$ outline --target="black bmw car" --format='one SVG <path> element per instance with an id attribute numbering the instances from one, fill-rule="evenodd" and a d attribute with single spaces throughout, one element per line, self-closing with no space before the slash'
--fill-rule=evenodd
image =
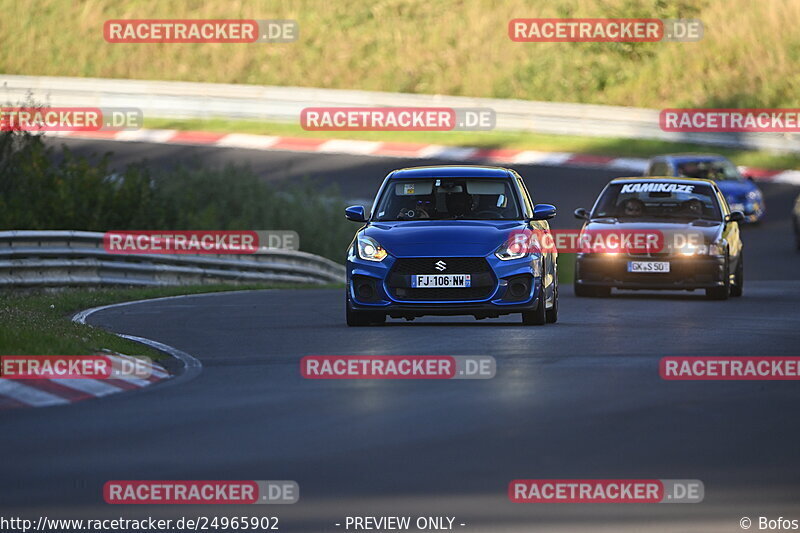
<path id="1" fill-rule="evenodd" d="M 627 289 L 705 290 L 706 296 L 714 300 L 742 295 L 744 276 L 743 246 L 740 237 L 739 223 L 745 218 L 741 211 L 731 211 L 717 184 L 710 180 L 662 177 L 615 178 L 603 189 L 590 213 L 582 208 L 575 211 L 575 217 L 585 220 L 581 233 L 581 250 L 576 259 L 575 296 L 608 296 L 612 288 Z M 641 233 L 659 237 L 636 246 L 613 246 L 614 243 L 633 242 L 623 237 Z M 615 236 L 610 247 L 606 241 L 598 248 L 596 235 Z"/>

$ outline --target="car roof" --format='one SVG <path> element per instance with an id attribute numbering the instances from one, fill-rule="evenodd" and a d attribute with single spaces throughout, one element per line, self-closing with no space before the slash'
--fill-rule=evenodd
<path id="1" fill-rule="evenodd" d="M 610 183 L 625 183 L 631 181 L 644 181 L 655 180 L 669 183 L 684 184 L 705 184 L 714 187 L 716 184 L 713 180 L 697 178 L 661 176 L 639 176 L 637 177 L 622 177 L 613 179 Z"/>
<path id="2" fill-rule="evenodd" d="M 430 177 L 454 177 L 507 178 L 512 176 L 513 172 L 507 168 L 490 166 L 452 165 L 443 165 L 439 166 L 430 166 L 412 167 L 395 170 L 389 174 L 388 178 L 395 179 L 421 178 Z"/>
<path id="3" fill-rule="evenodd" d="M 666 154 L 653 157 L 652 160 L 669 160 L 676 163 L 695 162 L 706 162 L 726 160 L 728 159 L 720 154 L 700 153 L 677 153 L 673 154 Z"/>

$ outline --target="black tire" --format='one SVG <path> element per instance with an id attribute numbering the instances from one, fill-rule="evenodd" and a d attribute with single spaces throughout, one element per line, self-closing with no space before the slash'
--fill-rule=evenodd
<path id="1" fill-rule="evenodd" d="M 358 311 L 351 309 L 348 299 L 346 297 L 346 322 L 349 327 L 363 327 L 373 325 L 377 325 L 385 323 L 386 317 L 385 313 L 365 311 Z"/>
<path id="2" fill-rule="evenodd" d="M 551 308 L 545 310 L 546 320 L 547 323 L 556 323 L 558 319 L 558 283 L 557 278 L 555 280 L 553 304 Z"/>
<path id="3" fill-rule="evenodd" d="M 706 288 L 705 291 L 706 298 L 713 300 L 727 300 L 731 294 L 731 290 L 729 268 L 729 258 L 726 257 L 724 273 L 723 279 L 725 284 L 721 287 Z"/>
<path id="4" fill-rule="evenodd" d="M 546 308 L 545 297 L 543 288 L 543 284 L 540 280 L 539 287 L 539 300 L 536 309 L 529 311 L 522 311 L 522 321 L 523 325 L 544 325 L 546 322 Z"/>
<path id="5" fill-rule="evenodd" d="M 743 252 L 740 252 L 740 254 L 736 270 L 734 277 L 734 282 L 730 289 L 730 297 L 741 297 L 743 293 L 744 280 L 743 269 L 744 271 L 743 256 Z"/>

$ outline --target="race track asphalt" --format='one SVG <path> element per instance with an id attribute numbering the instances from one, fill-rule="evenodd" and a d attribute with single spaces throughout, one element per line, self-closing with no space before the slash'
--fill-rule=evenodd
<path id="1" fill-rule="evenodd" d="M 747 279 L 744 297 L 723 302 L 706 301 L 698 294 L 625 293 L 605 299 L 577 299 L 563 286 L 559 324 L 524 328 L 516 316 L 480 321 L 468 317 L 424 318 L 410 323 L 391 319 L 385 327 L 346 328 L 341 289 L 246 292 L 197 296 L 138 303 L 95 313 L 88 321 L 95 326 L 158 340 L 193 355 L 203 363 L 203 372 L 191 381 L 69 406 L 0 412 L 0 455 L 3 459 L 0 515 L 100 517 L 179 516 L 230 513 L 249 515 L 278 514 L 284 531 L 340 531 L 345 515 L 453 515 L 463 531 L 738 531 L 741 516 L 800 517 L 800 425 L 797 414 L 800 392 L 797 382 L 670 382 L 659 379 L 658 362 L 662 356 L 743 355 L 800 356 L 800 254 L 793 251 L 787 211 L 798 190 L 782 185 L 764 185 L 770 215 L 760 226 L 746 229 Z M 101 485 L 111 479 L 292 479 L 300 484 L 301 500 L 292 506 L 225 507 L 111 506 L 102 503 Z M 705 501 L 699 504 L 512 504 L 506 495 L 509 481 L 519 478 L 626 478 L 699 479 L 705 483 Z M 299 358 L 312 355 L 494 355 L 498 374 L 491 380 L 417 381 L 318 381 L 300 377 Z M 368 198 L 390 168 L 430 162 L 340 156 L 182 147 L 181 155 L 210 165 L 245 157 L 266 178 L 292 179 L 305 173 L 318 180 L 340 181 L 348 195 Z M 519 166 L 537 201 L 558 204 L 563 227 L 578 226 L 568 215 L 577 206 L 588 206 L 613 173 L 593 170 Z M 121 160 L 148 154 L 154 165 L 165 164 L 175 147 L 114 143 Z M 69 141 L 78 151 L 108 147 Z"/>

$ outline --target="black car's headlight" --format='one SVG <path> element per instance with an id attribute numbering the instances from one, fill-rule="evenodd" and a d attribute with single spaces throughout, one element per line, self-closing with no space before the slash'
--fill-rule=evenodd
<path id="1" fill-rule="evenodd" d="M 724 248 L 719 244 L 713 243 L 708 245 L 704 244 L 687 244 L 677 250 L 680 255 L 685 256 L 705 255 L 716 256 L 724 255 Z"/>
<path id="2" fill-rule="evenodd" d="M 379 262 L 386 258 L 388 254 L 386 250 L 375 240 L 366 236 L 362 235 L 358 237 L 356 246 L 357 246 L 358 257 L 364 260 Z"/>

